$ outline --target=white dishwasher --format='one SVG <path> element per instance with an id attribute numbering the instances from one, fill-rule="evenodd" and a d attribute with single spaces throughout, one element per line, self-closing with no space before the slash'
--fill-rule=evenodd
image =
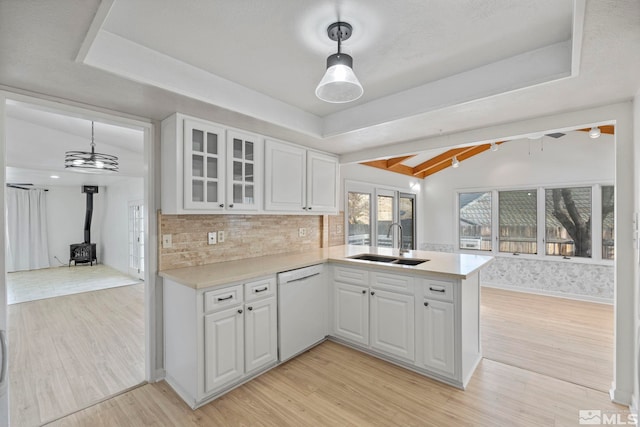
<path id="1" fill-rule="evenodd" d="M 279 355 L 280 361 L 285 361 L 309 348 L 325 339 L 328 332 L 327 308 L 328 298 L 328 290 L 325 279 L 324 266 L 320 264 L 278 274 L 278 301 Z"/>

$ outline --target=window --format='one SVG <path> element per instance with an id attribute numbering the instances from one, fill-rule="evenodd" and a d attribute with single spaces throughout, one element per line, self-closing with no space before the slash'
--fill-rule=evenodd
<path id="1" fill-rule="evenodd" d="M 416 214 L 415 210 L 416 204 L 416 195 L 411 193 L 403 193 L 397 190 L 386 188 L 377 188 L 370 184 L 351 182 L 346 183 L 346 226 L 347 232 L 346 243 L 351 245 L 374 246 L 393 248 L 397 248 L 400 240 L 404 249 L 416 249 Z M 399 227 L 390 228 L 392 223 L 399 223 L 402 227 L 402 236 Z"/>
<path id="2" fill-rule="evenodd" d="M 615 211 L 614 186 L 601 186 L 602 196 L 602 259 L 614 259 L 615 252 L 614 248 L 615 236 Z"/>
<path id="3" fill-rule="evenodd" d="M 394 197 L 386 195 L 377 195 L 377 246 L 382 247 L 394 247 L 395 240 L 393 238 L 395 230 L 390 230 L 390 226 L 394 221 Z"/>
<path id="4" fill-rule="evenodd" d="M 491 236 L 492 214 L 492 192 L 479 192 L 475 193 L 459 193 L 459 248 L 488 251 L 492 251 Z"/>
<path id="5" fill-rule="evenodd" d="M 347 244 L 371 246 L 371 223 L 370 219 L 371 209 L 371 194 L 360 192 L 348 192 L 348 218 L 347 216 L 348 227 Z"/>
<path id="6" fill-rule="evenodd" d="M 499 217 L 499 231 L 498 235 L 500 252 L 531 254 L 537 254 L 537 190 L 517 190 L 515 191 L 501 191 L 498 193 L 499 197 L 498 207 Z"/>
<path id="7" fill-rule="evenodd" d="M 578 188 L 561 188 L 547 189 L 545 194 L 545 230 L 546 255 L 568 256 L 590 258 L 592 254 L 591 225 L 592 203 L 592 187 L 580 187 Z"/>

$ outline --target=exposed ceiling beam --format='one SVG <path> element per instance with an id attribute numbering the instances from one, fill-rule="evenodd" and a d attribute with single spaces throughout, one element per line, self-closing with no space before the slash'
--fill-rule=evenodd
<path id="1" fill-rule="evenodd" d="M 409 159 L 413 157 L 415 157 L 415 155 L 406 155 L 408 156 L 404 156 L 392 158 L 387 160 L 387 168 L 390 169 L 394 169 L 398 167 L 398 166 L 402 166 L 402 162 Z"/>
<path id="2" fill-rule="evenodd" d="M 600 126 L 596 126 L 599 127 L 602 134 L 605 134 L 614 135 L 615 131 L 615 126 L 613 125 L 604 125 Z M 591 128 L 585 128 L 583 129 L 577 129 L 578 131 L 589 132 Z"/>
<path id="3" fill-rule="evenodd" d="M 413 172 L 414 176 L 418 176 L 430 169 L 438 166 L 443 163 L 450 162 L 454 156 L 458 156 L 465 152 L 474 148 L 475 147 L 464 147 L 462 148 L 457 148 L 449 150 L 418 165 L 413 168 Z"/>

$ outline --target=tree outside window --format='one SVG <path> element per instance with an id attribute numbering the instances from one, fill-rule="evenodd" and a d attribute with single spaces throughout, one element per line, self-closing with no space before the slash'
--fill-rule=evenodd
<path id="1" fill-rule="evenodd" d="M 615 255 L 615 209 L 614 186 L 602 186 L 602 259 L 614 259 Z"/>
<path id="2" fill-rule="evenodd" d="M 545 194 L 546 216 L 546 227 L 545 243 L 547 255 L 569 256 L 590 258 L 592 254 L 592 187 L 577 187 L 575 188 L 563 188 L 547 189 Z"/>

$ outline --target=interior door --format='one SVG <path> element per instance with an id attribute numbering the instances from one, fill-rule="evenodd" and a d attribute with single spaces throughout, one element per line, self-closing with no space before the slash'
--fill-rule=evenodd
<path id="1" fill-rule="evenodd" d="M 144 280 L 144 207 L 142 201 L 129 202 L 128 220 L 129 228 L 129 274 L 134 277 Z"/>

